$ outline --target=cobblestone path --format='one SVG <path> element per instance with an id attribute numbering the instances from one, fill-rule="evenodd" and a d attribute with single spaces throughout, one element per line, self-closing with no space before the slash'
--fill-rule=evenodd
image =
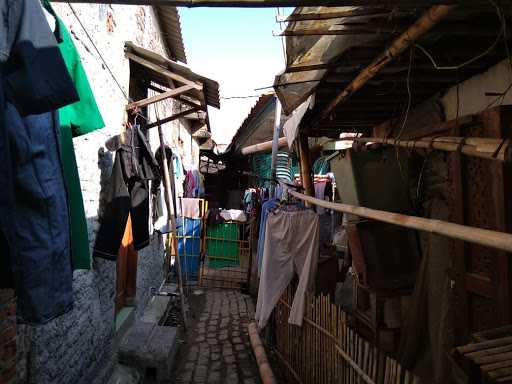
<path id="1" fill-rule="evenodd" d="M 185 343 L 181 347 L 176 366 L 177 372 L 176 383 L 200 383 L 253 384 L 260 383 L 257 364 L 253 355 L 247 331 L 247 323 L 254 318 L 254 307 L 250 297 L 234 290 L 205 289 L 200 300 L 202 305 L 196 305 L 195 319 L 191 322 L 190 327 L 185 337 Z"/>

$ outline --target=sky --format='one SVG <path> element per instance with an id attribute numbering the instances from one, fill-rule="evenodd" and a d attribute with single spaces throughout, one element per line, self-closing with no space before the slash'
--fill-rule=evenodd
<path id="1" fill-rule="evenodd" d="M 273 32 L 278 33 L 280 27 L 276 20 L 277 9 L 192 8 L 179 8 L 182 30 L 188 64 L 193 71 L 217 81 L 220 85 L 221 109 L 209 108 L 210 121 L 213 139 L 219 144 L 229 144 L 233 135 L 250 112 L 251 107 L 256 103 L 257 97 L 238 99 L 225 99 L 225 97 L 257 95 L 270 92 L 272 88 L 257 91 L 254 89 L 273 85 L 274 77 L 284 69 L 285 63 L 282 43 L 280 37 L 273 36 Z M 291 9 L 280 10 L 287 14 L 291 13 Z"/>

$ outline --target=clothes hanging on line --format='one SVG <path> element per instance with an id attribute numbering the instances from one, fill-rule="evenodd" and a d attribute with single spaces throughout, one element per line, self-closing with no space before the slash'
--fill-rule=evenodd
<path id="1" fill-rule="evenodd" d="M 128 129 L 127 140 L 117 151 L 112 172 L 111 180 L 106 209 L 101 221 L 94 248 L 94 256 L 111 260 L 116 259 L 126 225 L 129 212 L 131 216 L 135 251 L 145 248 L 150 243 L 148 226 L 149 212 L 149 191 L 148 180 L 158 179 L 160 171 L 152 152 L 147 139 L 138 125 Z"/>
<path id="2" fill-rule="evenodd" d="M 43 5 L 55 20 L 56 25 L 54 33 L 59 44 L 59 48 L 69 73 L 76 87 L 80 100 L 74 103 L 59 109 L 60 131 L 60 143 L 65 180 L 68 192 L 68 200 L 70 216 L 71 238 L 71 246 L 73 269 L 90 269 L 91 265 L 88 231 L 82 192 L 73 142 L 73 138 L 92 132 L 105 126 L 78 52 L 69 33 L 64 24 L 54 11 L 48 0 L 44 0 Z"/>
<path id="3" fill-rule="evenodd" d="M 261 276 L 261 270 L 263 261 L 263 257 L 265 241 L 265 233 L 267 220 L 269 211 L 277 206 L 279 200 L 275 199 L 271 199 L 264 202 L 262 206 L 260 223 L 259 230 L 259 234 L 257 248 L 257 256 L 258 272 L 258 276 Z"/>
<path id="4" fill-rule="evenodd" d="M 0 1 L 0 14 L 8 16 L 0 26 L 0 162 L 0 181 L 3 186 L 0 190 L 1 255 L 3 265 L 8 264 L 8 269 L 0 271 L 2 284 L 5 280 L 3 274 L 8 272 L 15 289 L 17 298 L 17 317 L 30 324 L 45 323 L 73 308 L 72 271 L 68 207 L 59 142 L 59 119 L 56 110 L 78 100 L 78 96 L 52 32 L 46 20 L 39 1 L 34 0 Z"/>
<path id="5" fill-rule="evenodd" d="M 192 198 L 181 198 L 181 205 L 182 211 L 181 216 L 188 218 L 194 219 L 198 219 L 201 218 L 200 199 Z"/>
<path id="6" fill-rule="evenodd" d="M 260 329 L 266 325 L 274 307 L 296 273 L 300 277 L 293 301 L 288 322 L 295 325 L 301 326 L 303 321 L 305 293 L 313 288 L 315 280 L 319 255 L 319 220 L 317 214 L 309 209 L 291 212 L 279 209 L 276 213 L 269 213 L 266 224 L 263 262 L 257 300 L 255 319 Z"/>

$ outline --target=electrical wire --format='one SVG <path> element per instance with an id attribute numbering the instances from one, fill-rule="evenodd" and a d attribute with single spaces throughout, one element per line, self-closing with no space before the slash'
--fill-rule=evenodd
<path id="1" fill-rule="evenodd" d="M 503 28 L 502 28 L 496 39 L 490 47 L 483 52 L 476 56 L 458 65 L 452 66 L 442 66 L 438 65 L 433 57 L 424 47 L 417 43 L 412 46 L 419 48 L 427 57 L 431 62 L 433 66 L 436 70 L 457 70 L 462 68 L 476 61 L 489 54 L 498 44 L 503 34 Z"/>
<path id="2" fill-rule="evenodd" d="M 397 136 L 396 135 L 396 140 L 400 139 L 401 135 L 402 135 L 406 125 L 412 102 L 412 95 L 410 83 L 410 78 L 412 70 L 413 57 L 414 55 L 413 49 L 411 46 L 410 51 L 409 64 L 406 82 L 407 89 L 408 95 L 408 101 L 406 110 L 402 125 L 400 130 Z"/>
<path id="3" fill-rule="evenodd" d="M 131 101 L 130 100 L 128 96 L 113 73 L 109 66 L 106 62 L 101 53 L 94 42 L 92 38 L 88 32 L 74 8 L 69 2 L 67 2 L 68 6 L 80 25 L 86 35 L 88 39 L 91 43 L 99 56 L 101 60 L 107 69 L 117 86 L 127 101 Z"/>
<path id="4" fill-rule="evenodd" d="M 263 95 L 248 95 L 244 96 L 233 96 L 225 97 L 221 97 L 219 98 L 225 100 L 234 99 L 243 99 L 254 98 L 258 98 L 262 96 Z"/>

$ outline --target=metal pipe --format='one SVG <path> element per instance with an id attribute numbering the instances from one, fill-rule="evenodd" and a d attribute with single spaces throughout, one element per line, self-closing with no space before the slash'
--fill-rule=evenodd
<path id="1" fill-rule="evenodd" d="M 362 70 L 342 92 L 333 100 L 329 104 L 320 114 L 320 119 L 322 120 L 327 118 L 334 108 L 346 100 L 361 88 L 385 66 L 413 44 L 416 40 L 427 32 L 450 13 L 457 6 L 453 5 L 438 5 L 430 8 L 410 27 L 401 35 L 381 54 L 368 66 Z"/>
<path id="2" fill-rule="evenodd" d="M 276 96 L 275 101 L 275 111 L 274 128 L 272 144 L 271 169 L 271 175 L 272 179 L 276 179 L 276 170 L 277 154 L 279 146 L 279 138 L 281 130 L 281 104 L 278 98 Z M 275 185 L 276 184 L 272 183 L 270 193 L 271 198 L 275 198 Z"/>
<path id="3" fill-rule="evenodd" d="M 315 205 L 341 212 L 348 213 L 366 218 L 388 223 L 400 226 L 444 236 L 508 252 L 512 252 L 512 234 L 489 230 L 457 224 L 435 219 L 431 219 L 406 215 L 345 204 L 328 202 L 290 190 L 287 192 L 297 198 Z"/>

